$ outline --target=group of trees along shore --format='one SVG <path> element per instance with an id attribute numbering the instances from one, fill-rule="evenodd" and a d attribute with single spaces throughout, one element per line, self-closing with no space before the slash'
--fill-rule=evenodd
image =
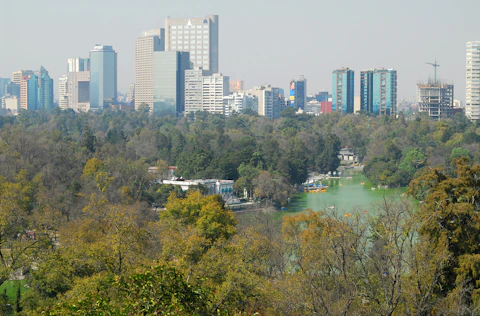
<path id="1" fill-rule="evenodd" d="M 201 113 L 180 118 L 156 117 L 142 109 L 128 113 L 112 110 L 96 113 L 75 113 L 71 111 L 23 112 L 16 117 L 0 117 L 0 283 L 4 283 L 20 270 L 26 275 L 26 287 L 17 305 L 0 295 L 0 306 L 3 314 L 37 315 L 150 315 L 161 314 L 188 315 L 301 315 L 376 314 L 380 315 L 477 314 L 480 303 L 479 200 L 479 128 L 461 116 L 435 123 L 424 117 L 375 117 L 331 114 L 317 117 L 286 112 L 277 120 L 249 115 L 220 116 Z M 179 187 L 157 183 L 147 168 L 157 166 L 161 175 L 171 165 L 177 166 L 177 177 L 234 179 L 238 196 L 246 192 L 268 206 L 277 206 L 286 201 L 307 178 L 309 173 L 335 171 L 340 163 L 337 157 L 340 148 L 349 146 L 365 165 L 365 175 L 376 184 L 395 186 L 409 185 L 407 196 L 384 200 L 367 213 L 355 210 L 330 210 L 323 212 L 308 211 L 280 218 L 272 210 L 241 214 L 232 213 L 219 196 L 203 196 L 200 191 L 183 192 Z M 152 205 L 166 208 L 159 212 Z"/>

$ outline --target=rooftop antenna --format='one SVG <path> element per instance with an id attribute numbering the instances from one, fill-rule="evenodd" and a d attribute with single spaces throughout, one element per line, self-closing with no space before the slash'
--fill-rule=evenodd
<path id="1" fill-rule="evenodd" d="M 434 68 L 434 82 L 435 86 L 437 83 L 437 79 L 436 81 L 437 75 L 436 77 L 437 68 L 441 65 L 437 64 L 437 63 L 436 59 L 434 63 L 432 63 L 426 62 L 426 64 L 432 65 Z"/>

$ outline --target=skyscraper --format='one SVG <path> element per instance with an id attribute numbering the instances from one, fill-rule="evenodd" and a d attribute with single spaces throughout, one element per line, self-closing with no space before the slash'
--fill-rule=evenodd
<path id="1" fill-rule="evenodd" d="M 343 113 L 353 113 L 354 103 L 354 71 L 347 68 L 341 68 L 333 71 L 332 76 L 332 111 L 337 111 Z"/>
<path id="2" fill-rule="evenodd" d="M 19 100 L 20 98 L 20 84 L 15 83 L 11 81 L 6 85 L 6 95 L 15 96 L 17 96 Z"/>
<path id="3" fill-rule="evenodd" d="M 218 15 L 211 15 L 201 18 L 167 18 L 165 21 L 165 50 L 170 51 L 181 51 L 190 52 L 190 60 L 193 64 L 193 67 L 200 67 L 210 72 L 210 74 L 219 72 L 219 19 Z"/>
<path id="4" fill-rule="evenodd" d="M 89 71 L 90 69 L 90 62 L 89 58 L 70 58 L 72 59 L 68 59 L 68 67 L 67 71 L 70 72 L 74 72 Z"/>
<path id="5" fill-rule="evenodd" d="M 360 77 L 360 110 L 365 111 L 372 113 L 373 109 L 373 70 L 362 70 Z"/>
<path id="6" fill-rule="evenodd" d="M 63 110 L 68 108 L 68 76 L 64 75 L 59 79 L 58 84 L 58 92 L 59 108 Z"/>
<path id="7" fill-rule="evenodd" d="M 43 66 L 41 66 L 38 75 L 38 84 L 39 94 L 37 108 L 39 110 L 49 110 L 53 108 L 53 96 L 54 92 L 53 79 L 50 78 L 48 71 L 47 72 Z"/>
<path id="8" fill-rule="evenodd" d="M 26 75 L 21 78 L 20 87 L 20 106 L 22 110 L 37 110 L 38 100 L 39 95 L 38 84 L 38 77 L 35 73 L 30 75 Z"/>
<path id="9" fill-rule="evenodd" d="M 44 67 L 40 67 L 40 70 L 32 74 L 26 75 L 23 76 L 20 83 L 20 107 L 24 110 L 49 110 L 53 108 L 53 81 Z"/>
<path id="10" fill-rule="evenodd" d="M 135 41 L 135 110 L 142 104 L 147 104 L 152 112 L 153 110 L 154 70 L 154 51 L 165 51 L 165 35 L 164 28 L 142 32 L 142 36 Z"/>
<path id="11" fill-rule="evenodd" d="M 307 92 L 307 82 L 303 75 L 302 75 L 299 80 L 291 80 L 290 83 L 290 105 L 299 109 L 304 109 L 306 104 Z"/>
<path id="12" fill-rule="evenodd" d="M 90 71 L 83 71 L 79 72 L 68 72 L 68 107 L 72 109 L 77 112 L 88 112 L 90 109 Z"/>
<path id="13" fill-rule="evenodd" d="M 68 108 L 70 108 L 77 112 L 82 111 L 87 113 L 90 109 L 90 58 L 72 58 L 68 60 L 68 68 L 66 92 L 67 96 Z M 62 102 L 60 97 L 59 103 Z"/>
<path id="14" fill-rule="evenodd" d="M 397 93 L 397 70 L 380 68 L 376 69 L 365 70 L 361 72 L 360 87 L 361 92 L 360 101 L 360 109 L 378 115 L 393 115 L 396 113 Z"/>
<path id="15" fill-rule="evenodd" d="M 101 110 L 110 104 L 115 104 L 117 99 L 117 53 L 113 50 L 112 46 L 108 46 L 97 44 L 90 52 L 90 110 Z"/>
<path id="16" fill-rule="evenodd" d="M 471 41 L 466 43 L 466 88 L 465 115 L 471 120 L 477 121 L 480 120 L 480 41 Z"/>
<path id="17" fill-rule="evenodd" d="M 0 98 L 1 98 L 6 95 L 7 84 L 11 81 L 10 80 L 9 78 L 0 78 Z"/>
<path id="18" fill-rule="evenodd" d="M 203 88 L 203 77 L 208 75 L 208 72 L 200 68 L 186 70 L 185 75 L 185 112 L 195 112 L 203 110 L 202 106 Z"/>
<path id="19" fill-rule="evenodd" d="M 225 114 L 225 111 L 223 101 L 223 97 L 229 95 L 229 77 L 225 76 L 221 74 L 216 73 L 209 76 L 204 76 L 202 79 L 202 110 L 215 114 Z"/>
<path id="20" fill-rule="evenodd" d="M 153 111 L 161 115 L 170 115 L 175 116 L 176 114 L 184 111 L 185 95 L 185 71 L 190 68 L 189 56 L 189 52 L 165 51 L 155 51 L 154 56 L 153 95 Z"/>
<path id="21" fill-rule="evenodd" d="M 34 73 L 32 70 L 18 70 L 20 71 L 13 72 L 12 75 L 12 79 L 11 81 L 19 85 L 20 85 L 21 81 L 24 76 L 31 75 Z"/>

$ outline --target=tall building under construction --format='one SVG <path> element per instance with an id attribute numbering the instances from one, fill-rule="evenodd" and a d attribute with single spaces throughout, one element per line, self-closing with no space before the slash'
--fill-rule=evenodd
<path id="1" fill-rule="evenodd" d="M 427 83 L 421 83 L 417 85 L 417 100 L 419 112 L 424 112 L 428 113 L 429 117 L 435 120 L 439 120 L 453 116 L 454 112 L 454 86 L 450 84 L 446 84 L 431 82 Z"/>

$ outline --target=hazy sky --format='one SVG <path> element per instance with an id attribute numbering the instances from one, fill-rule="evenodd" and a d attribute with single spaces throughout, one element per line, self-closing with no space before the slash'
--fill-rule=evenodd
<path id="1" fill-rule="evenodd" d="M 290 79 L 305 75 L 308 82 L 308 93 L 331 89 L 331 71 L 344 66 L 355 70 L 355 95 L 359 95 L 359 78 L 361 69 L 380 67 L 397 69 L 398 75 L 398 98 L 414 99 L 416 91 L 416 82 L 433 77 L 433 67 L 424 63 L 437 59 L 439 64 L 438 77 L 455 85 L 455 98 L 463 101 L 465 97 L 465 45 L 468 40 L 480 40 L 480 0 L 474 0 L 362 0 L 296 0 L 238 0 L 83 0 L 79 1 L 61 0 L 0 0 L 0 77 L 10 77 L 12 72 L 21 69 L 37 69 L 42 65 L 47 69 L 57 85 L 59 76 L 66 74 L 67 58 L 87 57 L 94 44 L 112 45 L 118 54 L 118 90 L 124 93 L 134 78 L 134 42 L 142 30 L 163 27 L 165 17 L 200 17 L 210 14 L 218 14 L 220 21 L 220 71 L 234 79 L 244 79 L 246 88 L 265 83 L 287 89 Z"/>

